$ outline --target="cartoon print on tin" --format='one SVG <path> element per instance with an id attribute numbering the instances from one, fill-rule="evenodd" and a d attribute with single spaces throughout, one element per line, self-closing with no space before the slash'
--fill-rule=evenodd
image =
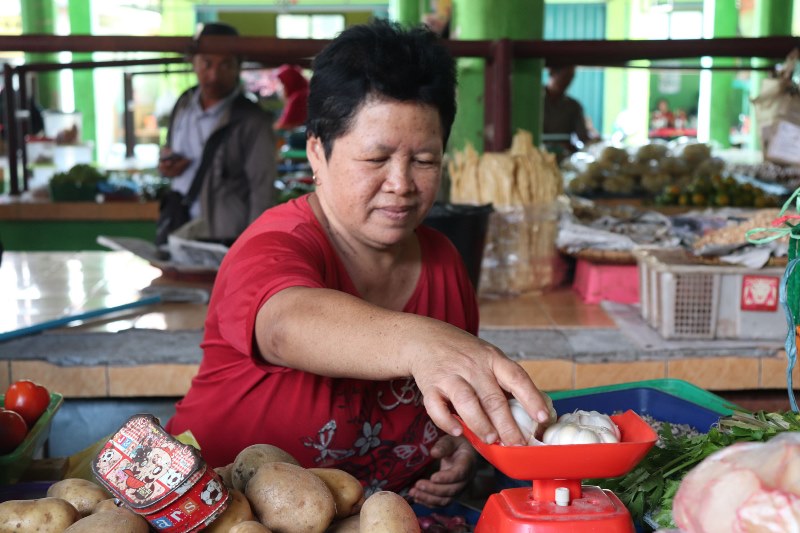
<path id="1" fill-rule="evenodd" d="M 93 467 L 99 478 L 108 484 L 108 488 L 118 496 L 136 507 L 153 504 L 170 493 L 180 489 L 187 480 L 203 473 L 197 470 L 201 462 L 191 447 L 181 444 L 163 430 L 153 416 L 143 415 L 131 419 L 115 434 L 95 461 Z"/>
<path id="2" fill-rule="evenodd" d="M 200 495 L 201 500 L 207 505 L 210 506 L 220 501 L 224 495 L 223 487 L 217 479 L 211 479 L 206 485 Z"/>
<path id="3" fill-rule="evenodd" d="M 118 464 L 123 457 L 121 453 L 112 448 L 105 448 L 99 457 L 96 464 L 96 470 L 99 475 L 104 475 L 111 471 L 114 466 Z"/>
<path id="4" fill-rule="evenodd" d="M 167 486 L 163 483 L 155 483 L 167 473 L 171 464 L 171 456 L 168 450 L 160 448 L 153 449 L 143 445 L 135 450 L 132 460 L 122 472 L 127 475 L 125 479 L 126 491 L 133 499 L 144 501 L 166 492 Z"/>

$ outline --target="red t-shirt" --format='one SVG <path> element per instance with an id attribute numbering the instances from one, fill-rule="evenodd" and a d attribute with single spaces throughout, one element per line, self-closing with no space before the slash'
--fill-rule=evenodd
<path id="1" fill-rule="evenodd" d="M 175 435 L 190 429 L 201 446 L 201 454 L 211 467 L 230 464 L 241 450 L 254 443 L 273 444 L 293 455 L 304 467 L 334 467 L 350 472 L 370 490 L 401 490 L 411 485 L 431 461 L 429 449 L 441 434 L 425 412 L 420 392 L 411 378 L 396 379 L 389 382 L 330 378 L 267 363 L 256 353 L 253 328 L 258 309 L 268 298 L 287 287 L 298 286 L 336 289 L 357 296 L 357 291 L 312 210 L 306 196 L 265 211 L 240 237 L 227 254 L 219 270 L 210 301 L 202 346 L 205 356 L 186 396 L 178 403 L 166 429 Z M 440 319 L 477 335 L 478 311 L 474 291 L 459 253 L 444 235 L 423 225 L 416 230 L 422 252 L 422 267 L 417 285 L 403 311 Z"/>

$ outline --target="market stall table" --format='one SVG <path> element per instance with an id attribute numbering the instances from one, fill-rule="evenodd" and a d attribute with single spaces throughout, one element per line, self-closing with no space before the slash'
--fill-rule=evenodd
<path id="1" fill-rule="evenodd" d="M 784 391 L 786 363 L 782 341 L 695 341 L 665 340 L 643 321 L 636 306 L 608 303 L 586 304 L 568 286 L 547 292 L 532 293 L 509 299 L 481 299 L 481 336 L 519 361 L 545 391 L 568 390 L 649 379 L 678 378 L 711 391 Z M 202 303 L 159 302 L 0 342 L 0 388 L 18 378 L 30 378 L 64 395 L 66 412 L 71 402 L 124 404 L 128 402 L 158 401 L 169 417 L 169 406 L 187 391 L 201 358 L 200 342 L 207 306 Z M 136 299 L 147 286 L 185 285 L 160 276 L 160 271 L 130 252 L 5 252 L 0 272 L 0 333 L 63 316 L 67 313 L 91 310 Z"/>

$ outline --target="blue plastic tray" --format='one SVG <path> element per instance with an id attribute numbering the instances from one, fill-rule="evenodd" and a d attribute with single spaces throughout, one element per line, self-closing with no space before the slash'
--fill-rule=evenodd
<path id="1" fill-rule="evenodd" d="M 676 424 L 688 424 L 703 432 L 708 431 L 712 425 L 718 421 L 721 414 L 695 403 L 661 391 L 656 389 L 644 387 L 638 387 L 570 397 L 553 400 L 554 406 L 559 415 L 579 409 L 588 410 L 594 410 L 607 414 L 630 409 L 641 415 L 649 415 L 659 420 Z"/>

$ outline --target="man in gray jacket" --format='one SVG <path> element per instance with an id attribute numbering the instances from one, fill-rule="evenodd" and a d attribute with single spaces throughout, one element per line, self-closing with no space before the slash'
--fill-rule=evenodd
<path id="1" fill-rule="evenodd" d="M 201 219 L 202 238 L 229 245 L 256 218 L 267 208 L 276 203 L 275 179 L 277 170 L 275 141 L 271 116 L 245 94 L 240 84 L 241 59 L 233 54 L 209 54 L 199 53 L 192 56 L 192 64 L 199 84 L 180 95 L 171 114 L 166 146 L 162 148 L 159 166 L 160 174 L 170 179 L 172 189 L 161 202 L 161 212 L 156 243 L 162 246 L 167 240 L 167 236 L 188 221 Z M 239 35 L 233 27 L 220 23 L 208 23 L 198 35 Z"/>

